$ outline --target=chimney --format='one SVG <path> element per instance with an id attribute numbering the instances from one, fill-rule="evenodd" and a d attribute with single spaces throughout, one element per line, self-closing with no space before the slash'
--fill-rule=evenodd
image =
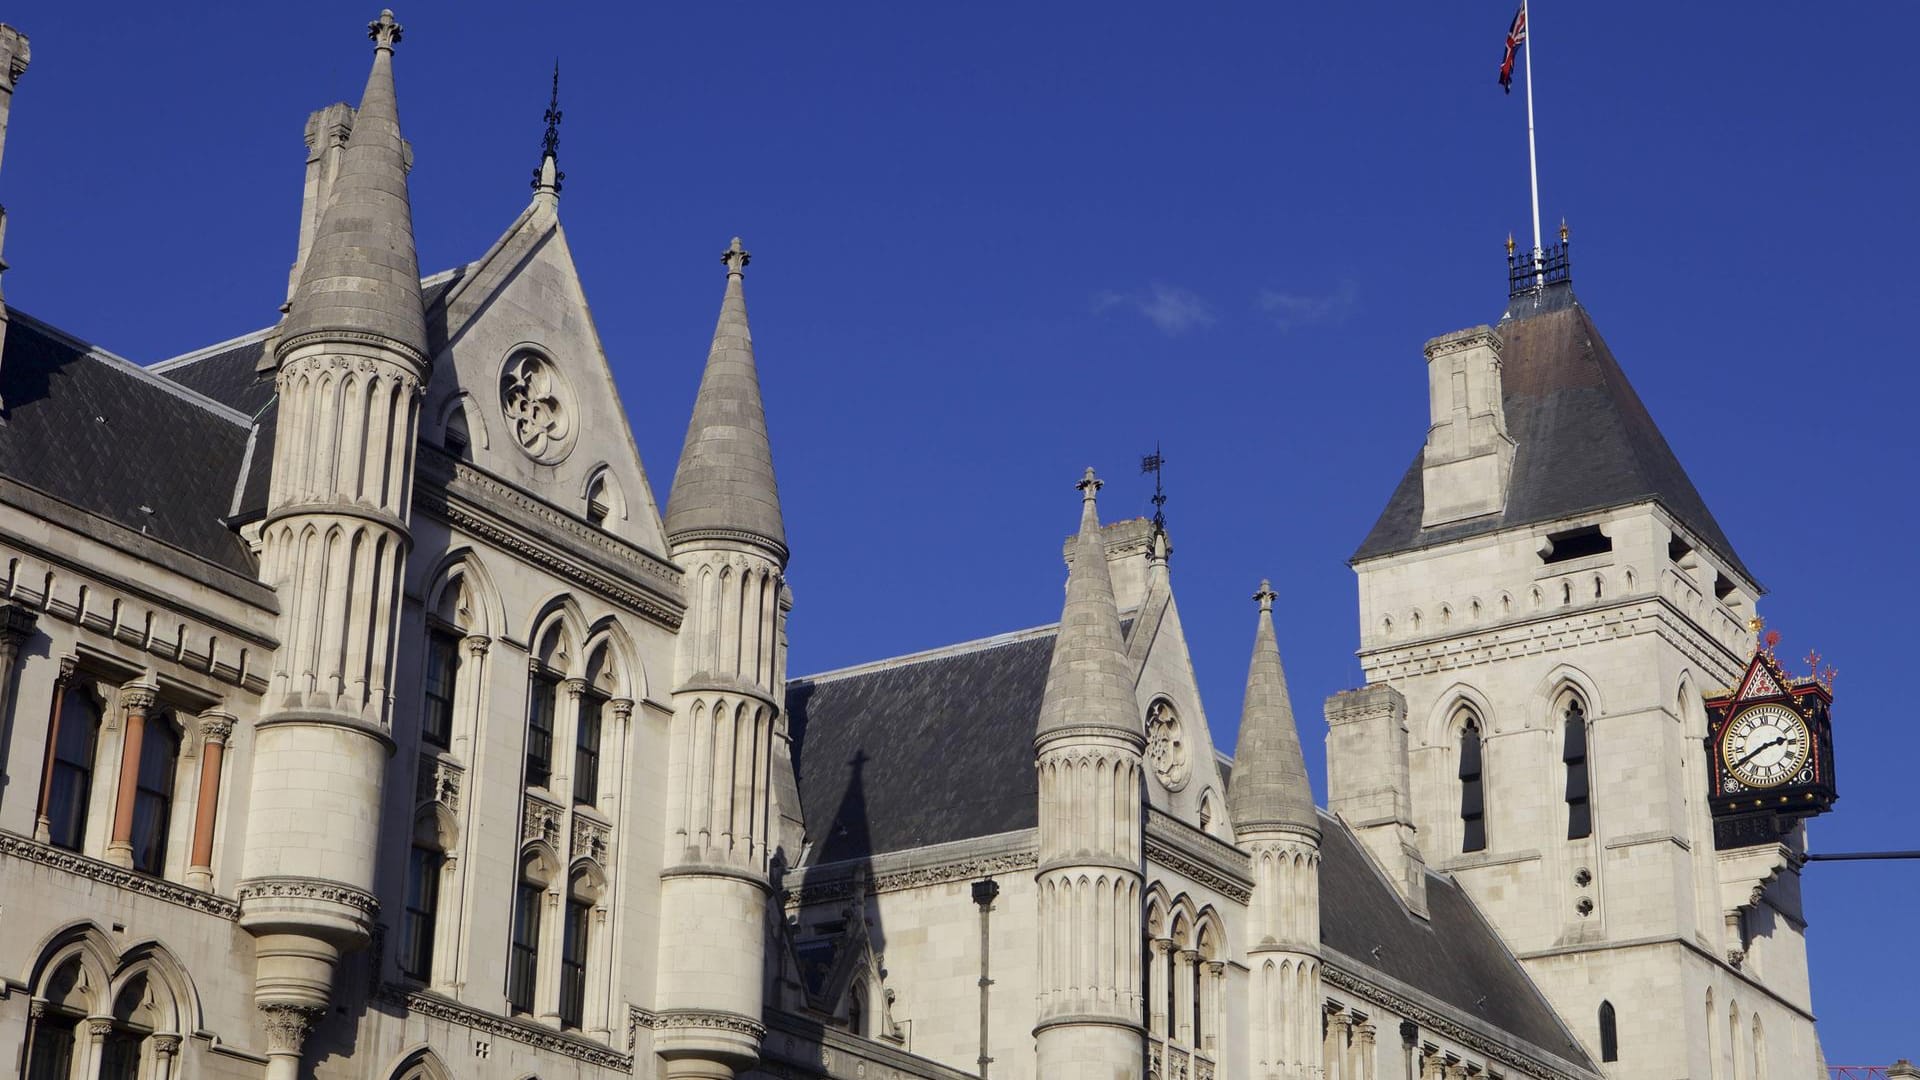
<path id="1" fill-rule="evenodd" d="M 0 23 L 0 155 L 3 155 L 14 90 L 18 80 L 30 63 L 29 38 L 10 25 Z M 4 350 L 4 345 L 8 319 L 3 294 L 0 294 L 0 350 Z M 0 253 L 4 253 L 4 244 L 7 220 L 5 207 L 0 205 Z M 0 275 L 8 268 L 4 258 L 0 256 Z M 0 415 L 3 415 L 5 402 L 0 400 Z"/>
<path id="2" fill-rule="evenodd" d="M 1505 424 L 1501 368 L 1501 339 L 1493 329 L 1484 325 L 1435 338 L 1425 345 L 1430 391 L 1430 426 L 1425 447 L 1422 476 L 1424 500 L 1423 529 L 1504 511 L 1514 447 Z"/>
<path id="3" fill-rule="evenodd" d="M 1153 522 L 1142 517 L 1103 525 L 1102 533 L 1109 573 L 1118 610 L 1124 614 L 1143 604 L 1153 574 L 1164 568 L 1166 557 L 1171 552 L 1171 544 L 1161 535 L 1157 539 Z M 1068 568 L 1072 566 L 1077 538 L 1068 538 L 1064 553 Z"/>
<path id="4" fill-rule="evenodd" d="M 1406 700 L 1398 691 L 1383 683 L 1335 694 L 1326 701 L 1325 714 L 1330 728 L 1327 741 L 1328 808 L 1358 837 L 1412 912 L 1426 918 L 1425 863 L 1418 847 L 1411 812 Z"/>
<path id="5" fill-rule="evenodd" d="M 298 284 L 316 230 L 329 200 L 344 148 L 352 131 L 356 110 L 347 103 L 337 103 L 313 112 L 305 125 L 307 157 L 296 258 L 290 271 L 288 293 L 289 301 Z"/>

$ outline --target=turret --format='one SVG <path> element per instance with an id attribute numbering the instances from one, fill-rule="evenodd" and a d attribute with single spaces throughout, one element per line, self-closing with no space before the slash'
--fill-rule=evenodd
<path id="1" fill-rule="evenodd" d="M 1143 870 L 1141 782 L 1144 733 L 1137 709 L 1095 500 L 1100 482 L 1090 468 L 1081 482 L 1082 516 L 1034 740 L 1039 794 L 1039 1021 L 1036 1027 L 1037 1075 L 1052 1080 L 1128 1080 L 1144 1074 L 1140 958 Z"/>
<path id="2" fill-rule="evenodd" d="M 736 238 L 725 254 L 727 289 L 664 520 L 672 555 L 684 572 L 689 604 L 678 638 L 668 788 L 655 1049 L 667 1062 L 667 1076 L 726 1079 L 757 1061 L 764 986 L 763 955 L 769 899 L 770 764 L 776 739 L 785 739 L 782 620 L 787 604 L 783 574 L 788 554 L 741 282 L 750 257 Z"/>
<path id="3" fill-rule="evenodd" d="M 1428 528 L 1505 510 L 1515 445 L 1507 430 L 1503 394 L 1500 335 L 1485 325 L 1432 339 L 1425 346 L 1430 392 L 1430 423 L 1422 464 L 1424 508 L 1421 524 Z"/>
<path id="4" fill-rule="evenodd" d="M 278 591 L 279 647 L 257 730 L 242 877 L 240 925 L 256 937 L 256 1003 L 265 1014 L 269 1041 L 268 1080 L 295 1078 L 307 1030 L 329 1009 L 338 956 L 367 944 L 377 909 L 373 891 L 382 785 L 392 744 L 390 711 L 396 625 L 407 553 L 417 404 L 429 363 L 392 69 L 401 27 L 386 10 L 368 29 L 375 46 L 371 73 L 273 354 L 276 371 L 278 425 L 262 539 L 261 576 Z"/>
<path id="5" fill-rule="evenodd" d="M 1259 612 L 1228 799 L 1237 843 L 1251 855 L 1255 882 L 1248 915 L 1249 960 L 1254 996 L 1250 1014 L 1248 1055 L 1258 1075 L 1305 1079 L 1321 1074 L 1319 861 L 1320 831 L 1270 611 L 1275 595 L 1265 580 L 1255 595 Z"/>

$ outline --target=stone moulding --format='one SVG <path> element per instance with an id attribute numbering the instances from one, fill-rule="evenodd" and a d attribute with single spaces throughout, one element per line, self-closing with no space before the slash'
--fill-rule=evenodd
<path id="1" fill-rule="evenodd" d="M 381 1000 L 415 1014 L 459 1025 L 541 1050 L 558 1054 L 598 1067 L 625 1073 L 633 1073 L 634 1063 L 632 1055 L 586 1039 L 566 1034 L 532 1023 L 491 1014 L 427 991 L 410 990 L 389 983 L 383 985 L 379 996 Z"/>
<path id="2" fill-rule="evenodd" d="M 1643 633 L 1660 633 L 1704 670 L 1715 673 L 1732 671 L 1739 667 L 1726 647 L 1688 624 L 1687 618 L 1662 597 L 1503 627 L 1464 637 L 1439 637 L 1361 651 L 1360 658 L 1369 682 L 1391 681 L 1473 667 L 1497 659 L 1555 651 L 1605 639 L 1620 639 Z"/>
<path id="3" fill-rule="evenodd" d="M 1549 1060 L 1527 1052 L 1518 1043 L 1496 1040 L 1432 1008 L 1427 1007 L 1355 973 L 1356 962 L 1327 949 L 1327 961 L 1322 968 L 1322 978 L 1326 984 L 1413 1022 L 1421 1027 L 1508 1066 L 1515 1072 L 1539 1080 L 1556 1080 L 1569 1076 L 1596 1076 L 1562 1059 Z"/>
<path id="4" fill-rule="evenodd" d="M 1160 811 L 1150 811 L 1142 840 L 1147 862 L 1182 875 L 1196 884 L 1212 889 L 1241 904 L 1250 902 L 1253 885 L 1250 856 L 1213 837 L 1195 830 Z"/>
<path id="5" fill-rule="evenodd" d="M 251 879 L 240 883 L 236 890 L 236 898 L 243 903 L 256 899 L 294 899 L 334 903 L 353 908 L 362 913 L 370 924 L 376 920 L 380 909 L 379 901 L 371 894 L 341 883 L 320 879 L 300 877 L 273 877 Z"/>
<path id="6" fill-rule="evenodd" d="M 0 856 L 22 860 L 193 910 L 232 921 L 240 917 L 240 904 L 227 898 L 142 874 L 72 852 L 35 842 L 28 838 L 0 830 Z"/>
<path id="7" fill-rule="evenodd" d="M 959 858 L 949 861 L 870 874 L 865 882 L 865 892 L 873 894 L 922 888 L 953 882 L 1034 870 L 1038 865 L 1037 851 L 1027 849 Z M 833 868 L 817 881 L 810 873 L 800 885 L 786 891 L 785 906 L 792 909 L 848 899 L 854 894 L 856 880 L 866 870 L 863 863 Z"/>

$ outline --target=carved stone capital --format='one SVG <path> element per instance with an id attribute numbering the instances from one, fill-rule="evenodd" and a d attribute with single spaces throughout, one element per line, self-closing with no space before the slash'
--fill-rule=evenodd
<path id="1" fill-rule="evenodd" d="M 8 656 L 14 655 L 21 644 L 33 634 L 37 623 L 37 613 L 20 605 L 8 603 L 0 606 L 0 652 Z"/>
<path id="2" fill-rule="evenodd" d="M 203 737 L 208 744 L 217 745 L 225 745 L 231 735 L 236 721 L 236 717 L 222 711 L 212 710 L 201 714 L 200 725 Z"/>
<path id="3" fill-rule="evenodd" d="M 157 700 L 157 687 L 136 684 L 122 687 L 120 693 L 120 702 L 130 714 L 138 712 L 143 717 L 150 710 Z"/>
<path id="4" fill-rule="evenodd" d="M 77 657 L 69 655 L 59 658 L 55 683 L 56 691 L 63 692 L 71 682 L 77 670 Z"/>
<path id="5" fill-rule="evenodd" d="M 151 1040 L 155 1054 L 160 1057 L 173 1057 L 179 1050 L 182 1043 L 181 1035 L 169 1033 L 167 1034 L 157 1034 L 151 1037 Z"/>
<path id="6" fill-rule="evenodd" d="M 289 1004 L 264 1004 L 259 1007 L 265 1026 L 269 1054 L 300 1054 L 306 1039 L 323 1014 L 325 1010 Z"/>
<path id="7" fill-rule="evenodd" d="M 491 638 L 482 634 L 474 634 L 463 637 L 462 642 L 469 656 L 477 659 L 486 655 L 492 642 Z"/>
<path id="8" fill-rule="evenodd" d="M 1358 1024 L 1355 1030 L 1355 1037 L 1366 1047 L 1372 1047 L 1375 1043 L 1377 1035 L 1377 1030 L 1371 1022 Z"/>
<path id="9" fill-rule="evenodd" d="M 103 1039 L 112 1032 L 113 1022 L 111 1017 L 94 1016 L 86 1019 L 86 1028 L 89 1035 L 97 1039 Z"/>
<path id="10" fill-rule="evenodd" d="M 624 723 L 630 718 L 636 703 L 630 698 L 616 698 L 608 701 L 613 717 L 618 721 Z"/>
<path id="11" fill-rule="evenodd" d="M 561 682 L 561 689 L 567 694 L 569 698 L 577 700 L 585 693 L 589 685 L 585 679 L 579 678 L 567 678 Z"/>
<path id="12" fill-rule="evenodd" d="M 29 1014 L 31 1019 L 38 1020 L 44 1017 L 48 1006 L 45 999 L 35 998 L 29 1002 Z"/>

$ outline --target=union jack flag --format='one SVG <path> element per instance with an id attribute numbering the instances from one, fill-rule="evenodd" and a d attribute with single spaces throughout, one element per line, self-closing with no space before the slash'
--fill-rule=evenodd
<path id="1" fill-rule="evenodd" d="M 1516 13 L 1506 37 L 1504 55 L 1500 68 L 1499 82 L 1504 92 L 1510 94 L 1514 66 L 1517 52 L 1525 44 L 1527 14 L 1524 2 Z"/>

